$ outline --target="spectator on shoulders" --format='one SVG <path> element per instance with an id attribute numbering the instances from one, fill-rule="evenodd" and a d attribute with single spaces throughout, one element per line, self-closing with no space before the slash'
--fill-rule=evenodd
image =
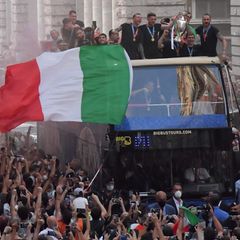
<path id="1" fill-rule="evenodd" d="M 108 43 L 107 35 L 103 33 L 102 33 L 95 39 L 98 46 L 99 45 L 107 45 Z"/>
<path id="2" fill-rule="evenodd" d="M 84 27 L 84 22 L 83 21 L 77 20 L 77 14 L 75 10 L 70 10 L 69 13 L 69 19 L 72 21 L 73 25 L 77 25 L 81 28 L 83 29 Z"/>
<path id="3" fill-rule="evenodd" d="M 84 30 L 80 29 L 77 29 L 76 32 L 76 46 L 79 47 L 86 45 L 90 45 L 90 43 L 88 39 L 86 39 L 86 36 Z"/>
<path id="4" fill-rule="evenodd" d="M 64 51 L 68 49 L 68 44 L 61 39 L 57 41 L 57 51 L 56 52 Z"/>
<path id="5" fill-rule="evenodd" d="M 63 26 L 61 30 L 62 38 L 64 42 L 68 44 L 68 49 L 76 47 L 75 46 L 76 38 L 75 34 L 76 30 L 80 28 L 79 26 L 73 25 L 72 21 L 68 18 L 64 18 L 63 21 Z"/>
<path id="6" fill-rule="evenodd" d="M 51 45 L 51 51 L 53 52 L 57 52 L 59 50 L 58 47 L 58 42 L 60 39 L 60 35 L 58 31 L 54 29 L 50 31 L 50 35 L 52 40 Z"/>

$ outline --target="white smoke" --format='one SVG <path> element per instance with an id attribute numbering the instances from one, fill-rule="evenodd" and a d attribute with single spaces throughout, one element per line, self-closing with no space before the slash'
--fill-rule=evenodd
<path id="1" fill-rule="evenodd" d="M 28 6 L 23 14 L 16 14 L 15 11 L 7 12 L 6 16 L 10 17 L 10 21 L 6 21 L 8 25 L 3 29 L 9 31 L 5 34 L 12 40 L 8 41 L 6 35 L 0 42 L 0 85 L 4 84 L 6 67 L 9 65 L 26 61 L 33 59 L 41 53 L 39 45 L 38 33 L 37 17 L 31 12 L 31 8 Z M 29 5 L 33 0 L 28 0 Z"/>

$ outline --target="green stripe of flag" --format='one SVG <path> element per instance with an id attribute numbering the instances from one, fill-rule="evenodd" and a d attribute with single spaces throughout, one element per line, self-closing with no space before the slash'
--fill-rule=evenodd
<path id="1" fill-rule="evenodd" d="M 191 225 L 194 226 L 198 224 L 200 222 L 198 217 L 190 211 L 191 210 L 183 206 L 182 206 L 178 208 L 182 209 L 184 212 L 185 216 L 188 220 Z"/>
<path id="2" fill-rule="evenodd" d="M 94 122 L 103 123 L 120 124 L 126 110 L 130 93 L 130 81 L 131 75 L 128 61 L 123 48 L 118 45 L 106 45 L 102 46 L 88 46 L 80 48 L 80 63 L 83 74 L 83 91 L 81 111 L 82 115 L 82 122 Z"/>

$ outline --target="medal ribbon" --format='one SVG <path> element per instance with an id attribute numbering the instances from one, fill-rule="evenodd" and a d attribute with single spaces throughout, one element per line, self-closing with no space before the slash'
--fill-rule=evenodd
<path id="1" fill-rule="evenodd" d="M 203 38 L 204 42 L 206 42 L 209 29 L 210 29 L 210 27 L 209 25 L 207 29 L 205 29 L 207 28 L 203 29 Z"/>
<path id="2" fill-rule="evenodd" d="M 156 40 L 154 39 L 155 31 L 155 26 L 153 26 L 152 32 L 149 27 L 148 25 L 147 27 L 148 31 L 151 36 L 151 40 Z"/>
<path id="3" fill-rule="evenodd" d="M 134 26 L 132 25 L 134 24 L 131 25 L 132 29 L 133 37 L 133 41 L 136 41 L 136 38 L 138 33 L 138 29 L 137 27 L 136 32 Z"/>
<path id="4" fill-rule="evenodd" d="M 188 47 L 187 47 L 189 55 L 190 56 L 192 56 L 193 52 L 193 46 L 191 49 Z"/>

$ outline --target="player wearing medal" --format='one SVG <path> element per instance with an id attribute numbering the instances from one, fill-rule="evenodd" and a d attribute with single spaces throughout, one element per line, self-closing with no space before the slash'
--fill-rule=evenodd
<path id="1" fill-rule="evenodd" d="M 168 29 L 172 27 L 172 22 L 169 23 L 165 25 L 161 25 L 160 23 L 156 23 L 157 19 L 156 14 L 154 13 L 149 13 L 147 16 L 147 24 L 140 26 L 140 29 L 142 33 L 142 43 L 144 51 L 144 54 L 145 58 L 149 59 L 160 58 L 162 57 L 162 55 L 158 48 L 158 41 L 160 38 L 163 32 L 163 30 Z"/>
<path id="2" fill-rule="evenodd" d="M 188 31 L 186 35 L 186 43 L 182 43 L 184 44 L 180 47 L 180 51 L 179 55 L 182 57 L 189 57 L 200 56 L 201 54 L 200 49 L 201 51 L 201 46 L 196 44 L 195 43 L 195 34 L 190 31 Z"/>
<path id="3" fill-rule="evenodd" d="M 221 42 L 223 47 L 222 58 L 224 59 L 228 58 L 226 56 L 227 42 L 225 38 L 225 37 L 222 36 L 217 28 L 212 25 L 211 24 L 211 16 L 207 13 L 203 15 L 202 20 L 202 25 L 200 26 L 196 29 L 196 33 L 200 36 L 201 40 L 201 51 L 203 56 L 217 56 L 217 52 L 216 49 L 218 40 Z"/>
<path id="4" fill-rule="evenodd" d="M 140 13 L 135 13 L 137 14 L 134 14 L 132 19 L 132 23 L 125 23 L 123 24 L 118 28 L 115 30 L 119 32 L 121 31 L 121 44 L 125 49 L 129 55 L 130 59 L 140 59 L 144 58 L 144 56 L 142 44 L 142 34 L 140 29 L 139 26 L 141 24 L 142 18 Z"/>

